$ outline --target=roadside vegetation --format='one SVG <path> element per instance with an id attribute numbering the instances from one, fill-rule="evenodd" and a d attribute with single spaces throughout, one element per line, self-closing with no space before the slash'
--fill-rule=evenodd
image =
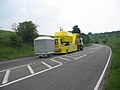
<path id="1" fill-rule="evenodd" d="M 14 59 L 22 57 L 31 56 L 33 56 L 33 46 L 29 44 L 25 43 L 24 44 L 21 38 L 22 37 L 17 36 L 15 33 L 15 32 L 6 31 L 2 30 L 0 30 L 0 61 L 2 61 Z"/>
<path id="2" fill-rule="evenodd" d="M 36 25 L 31 21 L 27 21 L 23 22 L 18 24 L 18 25 L 15 23 L 14 23 L 11 25 L 12 29 L 13 31 L 14 29 L 14 32 L 2 30 L 0 30 L 0 61 L 12 60 L 13 59 L 25 57 L 34 56 L 34 50 L 33 41 L 36 37 L 41 36 L 47 36 L 45 35 L 38 35 L 37 30 L 37 25 Z M 84 40 L 84 44 L 87 45 L 89 44 L 89 38 L 86 34 L 82 33 L 81 32 L 77 25 L 76 25 L 73 27 L 73 31 L 70 32 L 75 33 L 81 34 L 80 35 Z M 50 36 L 53 37 L 54 39 L 54 36 Z"/>
<path id="3" fill-rule="evenodd" d="M 34 38 L 38 37 L 37 30 L 36 31 L 37 26 L 36 25 L 31 22 L 33 21 L 27 21 L 23 22 L 18 24 L 20 25 L 16 26 L 16 24 L 13 24 L 12 27 L 15 31 L 15 32 L 8 31 L 2 30 L 0 30 L 0 61 L 2 61 L 14 59 L 23 57 L 27 57 L 32 56 L 34 55 L 33 42 Z"/>
<path id="4" fill-rule="evenodd" d="M 120 90 L 120 31 L 113 31 L 115 32 L 110 32 L 102 33 L 94 34 L 90 33 L 88 34 L 91 40 L 91 42 L 95 43 L 99 44 L 98 43 L 107 45 L 111 47 L 112 51 L 112 61 L 110 67 L 109 74 L 106 81 L 105 86 L 105 90 Z"/>

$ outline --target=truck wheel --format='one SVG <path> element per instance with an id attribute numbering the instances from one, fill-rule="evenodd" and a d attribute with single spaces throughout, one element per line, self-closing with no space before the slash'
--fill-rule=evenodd
<path id="1" fill-rule="evenodd" d="M 81 45 L 80 50 L 83 50 L 83 47 Z"/>
<path id="2" fill-rule="evenodd" d="M 66 48 L 66 54 L 68 54 L 68 50 Z"/>

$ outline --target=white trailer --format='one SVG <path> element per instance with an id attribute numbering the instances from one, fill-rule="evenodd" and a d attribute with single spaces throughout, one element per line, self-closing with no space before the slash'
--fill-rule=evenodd
<path id="1" fill-rule="evenodd" d="M 39 37 L 35 39 L 34 40 L 34 47 L 35 55 L 40 57 L 44 56 L 45 58 L 47 56 L 48 57 L 52 56 L 50 55 L 54 53 L 54 39 L 50 37 Z"/>

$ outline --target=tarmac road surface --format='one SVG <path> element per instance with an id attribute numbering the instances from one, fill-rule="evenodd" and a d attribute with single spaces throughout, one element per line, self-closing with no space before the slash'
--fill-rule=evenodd
<path id="1" fill-rule="evenodd" d="M 109 64 L 110 59 L 111 55 L 111 49 L 107 46 L 95 44 L 91 45 L 93 46 L 85 47 L 83 51 L 79 51 L 63 55 L 55 55 L 50 58 L 43 58 L 33 57 L 15 60 L 4 62 L 0 62 L 0 90 L 96 90 L 98 89 L 101 82 L 102 78 L 103 77 L 108 64 Z"/>

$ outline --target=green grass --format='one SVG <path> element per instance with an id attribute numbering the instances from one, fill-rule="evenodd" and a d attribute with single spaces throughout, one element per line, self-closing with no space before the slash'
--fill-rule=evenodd
<path id="1" fill-rule="evenodd" d="M 108 78 L 106 82 L 105 90 L 120 90 L 120 46 L 111 46 L 112 52 L 112 62 L 110 68 L 110 70 Z"/>
<path id="2" fill-rule="evenodd" d="M 0 30 L 0 47 L 7 46 L 9 42 L 9 36 L 13 33 L 15 32 L 6 31 L 2 30 Z"/>
<path id="3" fill-rule="evenodd" d="M 18 49 L 16 48 L 10 48 L 4 47 L 0 47 L 0 61 L 10 60 L 13 59 L 25 57 L 32 56 L 34 55 L 34 51 L 32 46 L 25 45 L 27 46 L 23 46 L 23 47 Z"/>
<path id="4" fill-rule="evenodd" d="M 12 60 L 13 59 L 25 57 L 33 56 L 34 55 L 34 51 L 33 46 L 27 44 L 23 44 L 21 48 L 15 48 L 9 47 L 9 43 L 10 39 L 9 40 L 10 35 L 14 33 L 14 32 L 7 31 L 1 30 L 0 31 L 0 61 Z"/>
<path id="5" fill-rule="evenodd" d="M 110 37 L 112 38 L 107 38 L 108 40 L 109 41 L 105 44 L 111 47 L 112 51 L 112 60 L 110 68 L 108 77 L 106 82 L 105 89 L 106 90 L 120 90 L 120 38 L 114 37 Z M 99 39 L 102 44 L 103 44 L 103 41 L 102 43 L 103 39 Z"/>

